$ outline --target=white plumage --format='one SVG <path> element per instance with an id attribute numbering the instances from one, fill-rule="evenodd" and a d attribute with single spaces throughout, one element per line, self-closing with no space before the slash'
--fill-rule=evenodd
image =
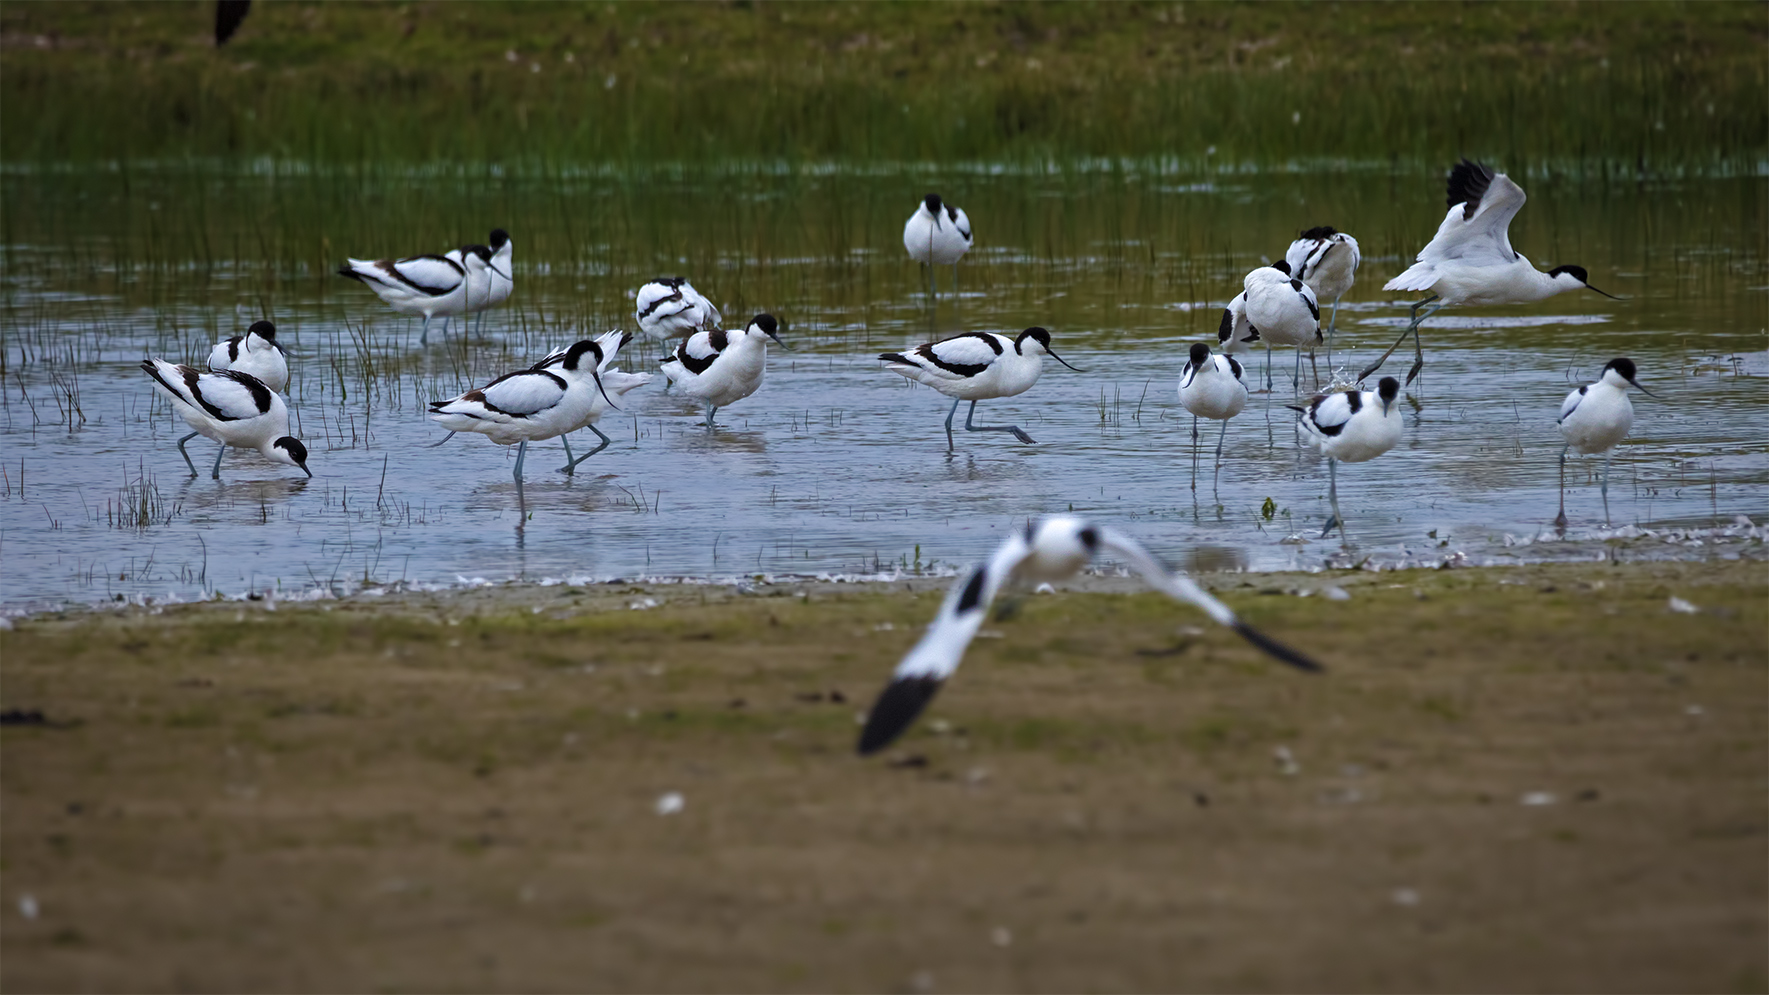
<path id="1" fill-rule="evenodd" d="M 1559 429 L 1566 443 L 1560 458 L 1560 481 L 1561 503 L 1555 524 L 1564 527 L 1567 522 L 1564 507 L 1564 481 L 1567 450 L 1577 450 L 1580 454 L 1607 453 L 1601 485 L 1606 523 L 1609 518 L 1607 499 L 1607 485 L 1614 446 L 1627 436 L 1633 423 L 1633 407 L 1625 389 L 1629 384 L 1651 395 L 1635 381 L 1636 368 L 1631 359 L 1619 357 L 1607 363 L 1598 381 L 1571 391 L 1563 401 L 1557 420 Z"/>
<path id="2" fill-rule="evenodd" d="M 645 284 L 638 290 L 635 300 L 635 318 L 643 334 L 656 340 L 687 336 L 699 331 L 719 328 L 723 318 L 716 307 L 693 287 L 685 277 L 660 277 Z"/>
<path id="3" fill-rule="evenodd" d="M 1300 279 L 1314 292 L 1317 302 L 1331 300 L 1333 308 L 1326 336 L 1330 368 L 1332 360 L 1332 341 L 1336 326 L 1336 315 L 1340 299 L 1355 283 L 1356 271 L 1361 260 L 1359 245 L 1355 238 L 1330 226 L 1318 226 L 1302 232 L 1287 250 L 1285 259 L 1293 276 Z"/>
<path id="4" fill-rule="evenodd" d="M 1431 293 L 1413 305 L 1409 327 L 1390 350 L 1358 376 L 1360 381 L 1375 371 L 1409 335 L 1414 336 L 1417 360 L 1405 379 L 1409 384 L 1423 364 L 1422 347 L 1417 340 L 1417 327 L 1434 312 L 1447 305 L 1503 305 L 1535 302 L 1564 292 L 1587 288 L 1607 296 L 1613 296 L 1589 285 L 1587 270 L 1577 265 L 1560 265 L 1543 274 L 1510 245 L 1507 226 L 1528 199 L 1521 187 L 1483 164 L 1465 159 L 1450 170 L 1446 198 L 1448 210 L 1433 239 L 1419 253 L 1414 264 L 1385 284 L 1383 290 Z M 1433 304 L 1423 315 L 1418 309 Z"/>
<path id="5" fill-rule="evenodd" d="M 1012 579 L 1028 584 L 1067 579 L 1103 553 L 1119 559 L 1153 588 L 1175 599 L 1195 605 L 1263 651 L 1292 666 L 1311 672 L 1322 669 L 1312 659 L 1266 637 L 1237 618 L 1234 612 L 1182 574 L 1175 573 L 1131 537 L 1075 517 L 1051 517 L 1015 530 L 988 560 L 969 569 L 955 583 L 926 634 L 904 658 L 871 709 L 859 739 L 858 750 L 864 756 L 886 747 L 909 727 L 959 665 L 999 590 Z"/>
<path id="6" fill-rule="evenodd" d="M 1293 379 L 1293 387 L 1299 383 L 1300 349 L 1307 346 L 1310 350 L 1321 340 L 1318 305 L 1314 292 L 1302 281 L 1292 276 L 1287 262 L 1281 261 L 1270 266 L 1257 267 L 1244 277 L 1242 293 L 1229 302 L 1219 327 L 1219 342 L 1226 353 L 1246 352 L 1256 343 L 1264 342 L 1268 353 L 1266 388 L 1271 389 L 1270 351 L 1273 346 L 1298 346 L 1297 372 Z"/>
<path id="7" fill-rule="evenodd" d="M 1209 418 L 1222 421 L 1217 450 L 1216 473 L 1219 477 L 1222 448 L 1228 420 L 1242 411 L 1248 399 L 1248 391 L 1242 379 L 1243 369 L 1235 358 L 1225 355 L 1213 355 L 1206 343 L 1196 343 L 1191 346 L 1189 360 L 1182 369 L 1178 389 L 1179 400 L 1186 410 L 1193 414 L 1192 439 L 1194 446 L 1192 489 L 1196 490 L 1199 439 L 1198 418 Z"/>
<path id="8" fill-rule="evenodd" d="M 652 374 L 626 373 L 610 366 L 621 348 L 632 340 L 632 334 L 615 329 L 595 339 L 601 357 L 595 370 L 602 389 L 592 397 L 592 403 L 579 422 L 560 437 L 565 445 L 568 462 L 560 471 L 571 475 L 577 465 L 607 447 L 613 441 L 594 424 L 609 410 L 616 408 L 616 399 L 652 381 Z M 569 443 L 569 432 L 587 427 L 601 439 L 601 443 L 583 456 L 572 459 Z M 550 354 L 533 368 L 542 369 L 562 363 L 569 355 L 569 349 L 559 349 Z"/>
<path id="9" fill-rule="evenodd" d="M 779 344 L 777 320 L 772 316 L 764 313 L 755 315 L 745 328 L 738 331 L 712 330 L 695 333 L 680 344 L 673 354 L 662 362 L 662 370 L 671 383 L 680 386 L 685 393 L 703 400 L 708 404 L 706 423 L 710 431 L 714 426 L 713 417 L 717 409 L 749 396 L 759 389 L 764 379 L 768 339 Z"/>
<path id="10" fill-rule="evenodd" d="M 583 340 L 543 362 L 548 364 L 508 374 L 452 399 L 432 402 L 430 419 L 453 433 L 462 431 L 483 434 L 499 445 L 520 444 L 513 476 L 520 482 L 527 443 L 560 436 L 587 423 L 596 400 L 605 400 L 596 370 L 602 359 L 601 348 L 595 340 Z"/>
<path id="11" fill-rule="evenodd" d="M 300 468 L 311 478 L 312 472 L 306 467 L 307 451 L 302 443 L 289 435 L 288 411 L 282 398 L 257 378 L 236 369 L 211 373 L 157 359 L 144 360 L 140 366 L 153 380 L 158 391 L 194 431 L 177 442 L 194 478 L 198 474 L 184 445 L 198 434 L 221 443 L 211 476 L 218 480 L 221 459 L 228 447 L 255 449 L 271 461 Z"/>
<path id="12" fill-rule="evenodd" d="M 1336 461 L 1356 463 L 1370 460 L 1390 450 L 1401 438 L 1404 426 L 1402 413 L 1396 402 L 1401 384 L 1392 377 L 1383 377 L 1375 392 L 1353 390 L 1317 395 L 1306 408 L 1294 408 L 1301 413 L 1297 429 L 1302 438 L 1328 458 L 1330 477 L 1330 500 L 1334 514 L 1322 531 L 1323 539 L 1336 524 L 1344 537 L 1343 521 L 1336 498 Z"/>
<path id="13" fill-rule="evenodd" d="M 276 340 L 276 327 L 269 321 L 259 321 L 252 324 L 244 335 L 232 337 L 215 344 L 208 358 L 208 368 L 215 372 L 234 370 L 252 375 L 273 391 L 282 391 L 289 381 L 289 372 L 285 353 Z"/>
<path id="14" fill-rule="evenodd" d="M 1076 369 L 1053 352 L 1049 331 L 1036 325 L 1013 337 L 995 333 L 971 332 L 903 351 L 880 354 L 878 358 L 886 363 L 886 369 L 931 387 L 955 400 L 945 423 L 950 452 L 953 448 L 952 419 L 961 401 L 972 402 L 965 425 L 966 431 L 1007 431 L 1026 444 L 1035 441 L 1017 426 L 975 426 L 972 421 L 977 400 L 1019 395 L 1035 384 L 1041 375 L 1043 356 L 1047 354 L 1071 369 Z"/>
<path id="15" fill-rule="evenodd" d="M 484 264 L 482 259 L 474 263 L 458 262 L 441 255 L 423 255 L 397 260 L 362 260 L 351 258 L 338 274 L 364 283 L 393 309 L 401 313 L 423 315 L 420 343 L 427 341 L 428 324 L 435 315 L 453 316 L 466 313 L 468 301 L 468 265 Z"/>
<path id="16" fill-rule="evenodd" d="M 938 194 L 930 193 L 906 222 L 903 235 L 903 245 L 912 259 L 929 267 L 930 294 L 937 292 L 937 281 L 933 265 L 954 265 L 954 289 L 957 285 L 957 262 L 969 249 L 973 242 L 971 223 L 965 212 L 953 205 L 944 203 Z"/>

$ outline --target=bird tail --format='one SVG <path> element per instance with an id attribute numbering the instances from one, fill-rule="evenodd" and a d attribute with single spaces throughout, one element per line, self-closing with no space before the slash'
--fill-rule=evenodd
<path id="1" fill-rule="evenodd" d="M 1387 291 L 1421 292 L 1430 290 L 1437 281 L 1437 276 L 1432 268 L 1422 263 L 1417 263 L 1384 284 L 1383 289 Z"/>

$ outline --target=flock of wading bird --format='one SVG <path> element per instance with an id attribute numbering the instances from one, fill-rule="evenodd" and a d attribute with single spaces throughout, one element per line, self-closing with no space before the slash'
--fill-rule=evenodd
<path id="1" fill-rule="evenodd" d="M 1542 273 L 1510 245 L 1507 228 L 1527 197 L 1507 175 L 1465 159 L 1448 174 L 1446 217 L 1411 267 L 1384 284 L 1384 290 L 1423 292 L 1400 339 L 1351 383 L 1337 384 L 1298 407 L 1297 436 L 1328 458 L 1332 514 L 1320 536 L 1344 529 L 1336 488 L 1336 463 L 1369 461 L 1392 449 L 1403 433 L 1399 380 L 1384 376 L 1372 392 L 1359 388 L 1411 336 L 1416 347 L 1408 384 L 1424 365 L 1419 325 L 1443 306 L 1523 304 L 1590 287 L 1584 268 L 1565 264 Z M 1307 672 L 1321 669 L 1313 660 L 1247 627 L 1231 610 L 1124 534 L 1073 517 L 1030 522 L 956 583 L 926 635 L 901 663 L 863 725 L 860 753 L 880 750 L 904 732 L 956 668 L 998 591 L 1009 581 L 1052 581 L 1073 575 L 1102 553 L 1120 559 L 1158 591 L 1195 605 L 1273 657 Z M 1223 422 L 1217 448 L 1218 476 L 1227 421 L 1244 409 L 1250 394 L 1237 356 L 1262 343 L 1267 350 L 1265 390 L 1272 390 L 1272 347 L 1296 347 L 1292 386 L 1299 389 L 1302 352 L 1326 345 L 1330 369 L 1339 300 L 1354 284 L 1360 259 L 1356 238 L 1323 225 L 1303 231 L 1280 261 L 1250 271 L 1223 313 L 1216 351 L 1202 341 L 1191 346 L 1179 378 L 1178 399 L 1193 416 L 1193 485 L 1196 489 L 1200 417 Z M 519 486 L 528 442 L 560 437 L 565 444 L 567 474 L 612 442 L 595 424 L 623 395 L 654 378 L 611 366 L 633 334 L 617 330 L 554 350 L 533 365 L 431 406 L 430 418 L 453 434 L 470 431 L 518 448 L 514 474 Z M 150 358 L 141 365 L 192 430 L 177 443 L 194 477 L 198 473 L 184 444 L 200 434 L 221 444 L 211 475 L 217 477 L 227 447 L 255 449 L 270 460 L 307 470 L 307 449 L 289 434 L 288 409 L 279 392 L 288 382 L 287 359 L 271 322 L 261 321 L 212 349 L 206 370 Z M 725 329 L 720 311 L 683 277 L 664 277 L 638 288 L 634 318 L 641 333 L 658 340 L 681 340 L 660 366 L 670 385 L 704 402 L 709 431 L 717 410 L 756 393 L 764 380 L 768 343 L 783 345 L 775 317 L 757 313 L 740 329 Z M 974 424 L 977 401 L 1019 395 L 1037 383 L 1045 354 L 1075 370 L 1055 353 L 1048 330 L 1033 326 L 1016 335 L 973 331 L 878 357 L 888 369 L 955 399 L 944 423 L 950 452 L 957 406 L 967 400 L 966 432 L 1006 432 L 1027 444 L 1035 442 L 1021 427 Z M 513 242 L 498 228 L 487 245 L 466 245 L 446 254 L 379 260 L 350 259 L 338 274 L 360 281 L 397 312 L 423 317 L 422 344 L 433 320 L 485 314 L 513 293 Z M 1564 473 L 1567 452 L 1611 453 L 1633 425 L 1627 386 L 1640 388 L 1632 360 L 1616 357 L 1597 380 L 1566 395 L 1557 420 L 1563 436 L 1559 525 L 1565 526 Z M 904 225 L 904 249 L 927 271 L 929 294 L 937 294 L 937 267 L 956 264 L 973 243 L 966 212 L 930 193 Z M 567 435 L 586 427 L 602 441 L 592 451 L 573 459 Z M 1319 320 L 1321 300 L 1332 300 L 1333 312 L 1324 331 Z M 1601 489 L 1608 520 L 1606 460 Z"/>

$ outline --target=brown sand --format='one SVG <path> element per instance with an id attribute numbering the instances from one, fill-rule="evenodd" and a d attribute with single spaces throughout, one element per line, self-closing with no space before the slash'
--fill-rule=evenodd
<path id="1" fill-rule="evenodd" d="M 1331 672 L 1314 678 L 1269 662 L 1197 613 L 1149 594 L 1075 593 L 1025 598 L 1013 619 L 988 623 L 962 670 L 897 749 L 874 761 L 853 756 L 856 719 L 933 611 L 944 584 L 763 588 L 757 597 L 704 588 L 548 588 L 295 606 L 205 605 L 145 615 L 34 620 L 0 635 L 3 706 L 45 718 L 0 730 L 1 982 L 5 990 L 696 991 L 1763 991 L 1769 981 L 1769 572 L 1759 562 L 1216 578 L 1213 586 L 1258 626 L 1319 655 Z M 1285 595 L 1338 583 L 1351 600 Z M 679 814 L 657 814 L 666 791 L 684 796 Z M 1672 594 L 1699 606 L 1698 615 L 1669 610 Z"/>

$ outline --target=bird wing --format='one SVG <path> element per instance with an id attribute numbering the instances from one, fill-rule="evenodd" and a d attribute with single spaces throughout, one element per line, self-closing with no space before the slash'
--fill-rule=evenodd
<path id="1" fill-rule="evenodd" d="M 1320 435 L 1330 437 L 1339 435 L 1346 425 L 1362 406 L 1363 397 L 1361 392 L 1353 390 L 1322 395 L 1315 397 L 1305 412 L 1303 418 L 1304 424 Z"/>
<path id="2" fill-rule="evenodd" d="M 614 360 L 620 349 L 627 345 L 633 338 L 632 334 L 616 328 L 595 339 L 602 356 L 597 368 L 599 372 L 606 370 L 609 364 Z"/>
<path id="3" fill-rule="evenodd" d="M 925 635 L 899 664 L 892 677 L 871 708 L 859 739 L 858 751 L 864 756 L 886 747 L 907 729 L 957 668 L 1002 585 L 1033 551 L 1024 530 L 1016 528 L 988 560 L 972 567 L 953 586 Z"/>
<path id="4" fill-rule="evenodd" d="M 1588 386 L 1581 386 L 1569 393 L 1563 401 L 1556 423 L 1563 422 L 1570 417 L 1585 397 L 1588 390 Z"/>
<path id="5" fill-rule="evenodd" d="M 706 371 L 726 348 L 728 344 L 728 337 L 724 331 L 715 329 L 695 333 L 680 344 L 667 362 L 673 361 L 679 363 L 690 372 L 698 375 Z"/>
<path id="6" fill-rule="evenodd" d="M 234 336 L 215 344 L 210 353 L 207 364 L 211 371 L 219 371 L 228 369 L 232 363 L 239 358 L 241 347 L 244 342 L 244 336 Z"/>
<path id="7" fill-rule="evenodd" d="M 1452 170 L 1448 185 L 1449 209 L 1436 235 L 1417 257 L 1419 262 L 1457 261 L 1472 266 L 1508 266 L 1519 257 L 1508 240 L 1508 225 L 1527 200 L 1525 192 L 1504 174 L 1496 174 L 1483 165 L 1465 160 Z M 1408 286 L 1392 289 L 1416 289 Z"/>
<path id="8" fill-rule="evenodd" d="M 257 417 L 269 411 L 272 405 L 272 392 L 260 381 L 250 375 L 231 370 L 205 373 L 190 366 L 169 364 L 164 361 L 144 361 L 143 368 L 170 393 L 188 405 L 199 408 L 217 421 L 239 421 Z"/>
<path id="9" fill-rule="evenodd" d="M 1287 664 L 1307 672 L 1320 672 L 1323 667 L 1305 655 L 1271 639 L 1241 621 L 1231 609 L 1205 591 L 1189 578 L 1170 569 L 1135 540 L 1110 528 L 1100 527 L 1099 532 L 1099 546 L 1121 558 L 1152 587 L 1174 599 L 1199 607 L 1219 623 L 1230 628 L 1259 649 Z"/>
<path id="10" fill-rule="evenodd" d="M 1290 281 L 1291 289 L 1297 293 L 1302 302 L 1310 312 L 1314 320 L 1318 323 L 1320 314 L 1316 294 L 1300 279 L 1293 277 Z"/>
<path id="11" fill-rule="evenodd" d="M 968 246 L 973 241 L 971 224 L 966 213 L 961 209 L 947 204 L 948 215 L 954 224 L 956 228 Z"/>
<path id="12" fill-rule="evenodd" d="M 465 270 L 461 265 L 444 256 L 436 255 L 422 255 L 394 261 L 381 261 L 374 265 L 413 289 L 430 296 L 442 296 L 455 290 L 465 278 Z"/>
<path id="13" fill-rule="evenodd" d="M 672 280 L 655 280 L 642 286 L 636 294 L 635 305 L 635 317 L 641 321 L 659 319 L 676 314 L 689 305 L 684 299 L 683 283 Z"/>
<path id="14" fill-rule="evenodd" d="M 904 354 L 883 354 L 880 358 L 890 362 L 898 362 L 955 378 L 969 378 L 983 373 L 1008 347 L 1002 336 L 991 333 L 974 332 L 964 334 L 936 342 L 919 345 Z"/>
<path id="15" fill-rule="evenodd" d="M 683 295 L 690 303 L 700 311 L 700 324 L 708 329 L 722 326 L 722 315 L 707 297 L 696 290 L 685 281 L 682 286 Z"/>
<path id="16" fill-rule="evenodd" d="M 1232 374 L 1236 381 L 1243 381 L 1243 368 L 1241 364 L 1231 356 L 1224 355 L 1217 358 L 1226 361 L 1228 371 Z M 1220 362 L 1218 367 L 1221 368 Z"/>
<path id="17" fill-rule="evenodd" d="M 539 370 L 526 370 L 503 375 L 478 391 L 479 399 L 490 409 L 517 417 L 529 417 L 557 405 L 566 393 L 567 385 L 564 379 L 552 373 Z"/>
<path id="18" fill-rule="evenodd" d="M 1247 343 L 1258 340 L 1258 334 L 1252 327 L 1246 316 L 1246 293 L 1244 291 L 1230 301 L 1224 312 L 1219 329 L 1219 343 L 1224 350 L 1243 351 L 1248 348 Z"/>
<path id="19" fill-rule="evenodd" d="M 1331 243 L 1321 239 L 1311 238 L 1300 238 L 1293 241 L 1286 252 L 1285 259 L 1293 275 L 1305 279 L 1314 266 L 1325 253 L 1326 248 L 1330 247 Z"/>

